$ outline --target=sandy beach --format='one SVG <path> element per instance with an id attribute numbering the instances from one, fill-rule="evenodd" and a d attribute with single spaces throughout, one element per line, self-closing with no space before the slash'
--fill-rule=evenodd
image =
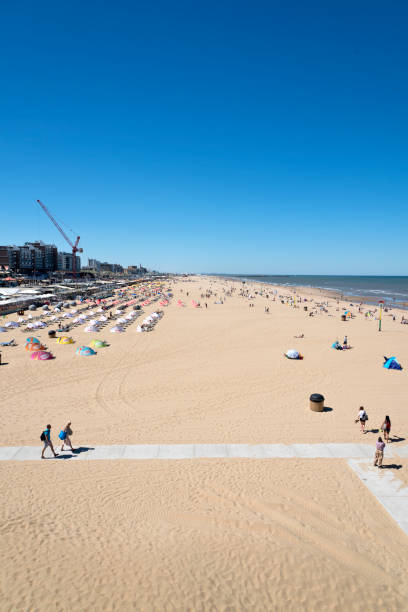
<path id="1" fill-rule="evenodd" d="M 0 524 L 2 610 L 311 610 L 375 610 L 385 605 L 389 610 L 404 610 L 408 594 L 406 536 L 342 460 L 209 460 L 179 461 L 89 461 L 0 462 L 2 500 Z M 231 443 L 270 444 L 363 442 L 375 446 L 376 432 L 387 413 L 392 418 L 393 449 L 405 443 L 408 421 L 406 402 L 408 356 L 408 326 L 399 324 L 404 312 L 384 312 L 380 334 L 376 315 L 364 316 L 372 307 L 337 301 L 336 297 L 297 288 L 295 309 L 284 296 L 294 296 L 289 289 L 206 277 L 193 277 L 170 282 L 174 295 L 162 318 L 150 333 L 137 333 L 133 324 L 122 334 L 109 334 L 109 324 L 100 334 L 87 334 L 82 326 L 69 331 L 76 344 L 63 346 L 48 338 L 46 328 L 35 333 L 57 358 L 46 362 L 31 361 L 23 346 L 27 335 L 17 329 L 1 335 L 1 342 L 14 337 L 19 346 L 2 348 L 1 387 L 0 446 L 40 446 L 39 435 L 48 422 L 52 423 L 54 444 L 61 427 L 72 420 L 74 445 Z M 109 345 L 87 359 L 75 355 L 75 348 L 95 337 L 108 340 Z M 325 395 L 326 412 L 316 413 L 308 409 L 311 392 Z M 363 435 L 354 420 L 361 405 L 368 411 L 368 433 Z M 383 368 L 383 356 L 396 356 L 405 369 L 393 372 Z M 333 351 L 331 344 L 347 335 L 351 350 Z M 301 351 L 304 360 L 287 360 L 283 354 L 291 348 Z M 407 461 L 394 475 L 407 485 Z M 356 316 L 342 322 L 343 308 L 348 308 Z M 152 304 L 144 308 L 148 316 L 157 306 Z M 238 295 L 245 288 L 254 298 Z M 191 300 L 200 302 L 201 308 L 192 308 Z M 3 322 L 18 319 L 10 315 Z"/>

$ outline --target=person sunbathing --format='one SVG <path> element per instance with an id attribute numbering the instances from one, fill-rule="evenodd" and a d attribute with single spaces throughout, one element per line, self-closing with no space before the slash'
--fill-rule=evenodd
<path id="1" fill-rule="evenodd" d="M 294 338 L 304 338 L 304 334 L 302 332 L 302 334 L 294 336 Z"/>

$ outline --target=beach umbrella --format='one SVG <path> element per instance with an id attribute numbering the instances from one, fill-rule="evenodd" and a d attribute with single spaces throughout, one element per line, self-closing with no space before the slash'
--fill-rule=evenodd
<path id="1" fill-rule="evenodd" d="M 5 327 L 12 328 L 18 328 L 20 324 L 14 321 L 10 321 L 5 324 Z"/>
<path id="2" fill-rule="evenodd" d="M 82 356 L 88 356 L 95 355 L 96 353 L 92 348 L 85 346 L 81 346 L 76 349 L 76 354 Z"/>
<path id="3" fill-rule="evenodd" d="M 38 307 L 33 304 L 32 304 L 28 307 L 30 311 L 35 311 L 37 308 Z"/>
<path id="4" fill-rule="evenodd" d="M 104 322 L 108 321 L 107 320 L 107 317 L 103 315 L 102 314 L 99 318 L 99 321 Z"/>
<path id="5" fill-rule="evenodd" d="M 299 359 L 299 353 L 297 350 L 293 349 L 289 349 L 286 353 L 286 356 L 291 359 Z"/>
<path id="6" fill-rule="evenodd" d="M 31 354 L 31 359 L 34 360 L 49 360 L 54 358 L 52 354 L 52 353 L 49 352 L 44 350 L 37 350 Z"/>

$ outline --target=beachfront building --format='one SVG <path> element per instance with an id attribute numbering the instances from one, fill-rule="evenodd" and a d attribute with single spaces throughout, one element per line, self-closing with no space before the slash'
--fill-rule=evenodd
<path id="1" fill-rule="evenodd" d="M 73 259 L 74 255 L 72 253 L 62 252 L 58 252 L 58 271 L 67 272 L 73 272 Z M 79 256 L 76 256 L 76 269 L 78 273 L 81 269 L 81 261 Z"/>
<path id="2" fill-rule="evenodd" d="M 37 256 L 37 263 L 36 270 L 46 273 L 52 272 L 58 269 L 58 252 L 57 247 L 53 244 L 46 244 L 40 240 L 35 242 L 26 242 L 25 245 L 32 246 L 41 253 Z"/>
<path id="3" fill-rule="evenodd" d="M 19 260 L 19 247 L 15 246 L 7 245 L 9 246 L 0 246 L 0 270 L 10 271 L 13 270 L 13 271 L 17 269 Z"/>
<path id="4" fill-rule="evenodd" d="M 101 262 L 95 259 L 88 259 L 88 268 L 97 272 L 99 272 L 101 268 Z"/>

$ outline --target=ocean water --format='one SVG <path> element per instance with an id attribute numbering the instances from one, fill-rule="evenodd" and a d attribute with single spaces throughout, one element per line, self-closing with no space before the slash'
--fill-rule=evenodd
<path id="1" fill-rule="evenodd" d="M 408 276 L 355 276 L 301 275 L 227 275 L 225 274 L 221 276 L 235 279 L 256 281 L 281 286 L 300 286 L 318 288 L 337 291 L 346 296 L 354 296 L 361 297 L 366 302 L 377 304 L 379 300 L 383 300 L 388 304 L 402 305 L 404 304 L 408 305 Z"/>

